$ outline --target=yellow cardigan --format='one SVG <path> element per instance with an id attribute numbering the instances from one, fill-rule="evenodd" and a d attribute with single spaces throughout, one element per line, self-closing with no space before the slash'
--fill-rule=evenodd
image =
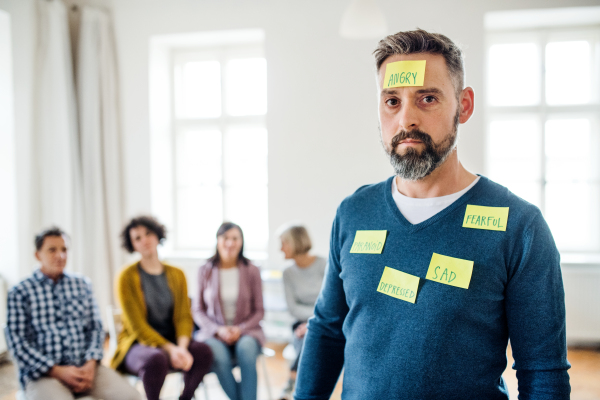
<path id="1" fill-rule="evenodd" d="M 122 318 L 123 328 L 118 337 L 118 344 L 110 366 L 115 369 L 119 368 L 131 346 L 136 342 L 151 347 L 160 347 L 168 341 L 147 323 L 147 311 L 138 268 L 138 262 L 126 267 L 118 277 L 116 290 L 122 310 Z M 193 321 L 187 291 L 187 285 L 185 276 L 182 270 L 164 263 L 166 278 L 174 300 L 173 321 L 177 338 L 184 336 L 191 337 L 193 326 Z"/>

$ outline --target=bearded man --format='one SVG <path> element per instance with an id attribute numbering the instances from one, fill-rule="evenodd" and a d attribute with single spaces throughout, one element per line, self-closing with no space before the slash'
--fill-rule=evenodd
<path id="1" fill-rule="evenodd" d="M 446 36 L 420 30 L 397 33 L 382 39 L 374 52 L 378 79 L 381 139 L 396 175 L 378 184 L 363 186 L 341 203 L 332 227 L 328 269 L 307 334 L 298 373 L 295 400 L 329 399 L 343 367 L 343 399 L 465 399 L 508 400 L 508 390 L 501 376 L 507 366 L 506 349 L 510 338 L 521 399 L 568 399 L 570 391 L 565 330 L 565 307 L 559 255 L 547 224 L 538 209 L 487 178 L 467 171 L 460 163 L 457 150 L 457 125 L 468 122 L 474 111 L 474 90 L 464 86 L 463 52 Z"/>

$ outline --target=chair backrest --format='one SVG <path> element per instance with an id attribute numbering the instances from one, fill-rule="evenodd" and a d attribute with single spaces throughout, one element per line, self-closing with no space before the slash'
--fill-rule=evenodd
<path id="1" fill-rule="evenodd" d="M 109 343 L 108 354 L 112 357 L 117 347 L 117 339 L 123 328 L 122 319 L 122 311 L 119 309 L 109 305 L 106 310 L 107 314 L 108 327 L 109 339 Z"/>

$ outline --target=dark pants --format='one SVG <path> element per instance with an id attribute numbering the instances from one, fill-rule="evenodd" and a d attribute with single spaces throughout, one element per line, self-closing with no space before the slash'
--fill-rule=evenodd
<path id="1" fill-rule="evenodd" d="M 144 389 L 148 400 L 158 400 L 160 392 L 166 376 L 170 370 L 170 364 L 167 352 L 161 349 L 146 346 L 136 343 L 129 350 L 124 360 L 124 367 L 127 373 L 139 376 L 143 383 Z M 212 353 L 209 347 L 203 343 L 191 341 L 189 345 L 188 350 L 193 357 L 194 361 L 190 371 L 183 372 L 184 378 L 184 389 L 180 397 L 183 400 L 191 400 L 195 391 L 206 373 L 210 371 L 213 359 Z"/>

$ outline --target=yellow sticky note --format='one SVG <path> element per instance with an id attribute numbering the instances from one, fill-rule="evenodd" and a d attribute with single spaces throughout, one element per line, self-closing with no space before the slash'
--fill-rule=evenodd
<path id="1" fill-rule="evenodd" d="M 395 298 L 403 300 L 414 304 L 416 299 L 420 278 L 386 266 L 383 273 L 377 289 L 377 291 Z"/>
<path id="2" fill-rule="evenodd" d="M 389 63 L 386 65 L 386 69 L 383 88 L 411 86 L 423 86 L 424 82 L 426 60 L 410 60 L 408 61 L 401 61 Z"/>
<path id="3" fill-rule="evenodd" d="M 468 289 L 472 274 L 474 262 L 472 261 L 455 258 L 435 253 L 434 252 L 432 257 L 426 277 L 426 279 L 453 286 Z"/>
<path id="4" fill-rule="evenodd" d="M 387 230 L 357 230 L 353 244 L 349 253 L 376 254 L 381 254 L 386 240 Z"/>
<path id="5" fill-rule="evenodd" d="M 466 228 L 482 229 L 487 230 L 502 231 L 506 231 L 506 228 L 509 211 L 509 207 L 492 207 L 472 205 L 468 204 L 466 210 L 462 226 Z"/>

